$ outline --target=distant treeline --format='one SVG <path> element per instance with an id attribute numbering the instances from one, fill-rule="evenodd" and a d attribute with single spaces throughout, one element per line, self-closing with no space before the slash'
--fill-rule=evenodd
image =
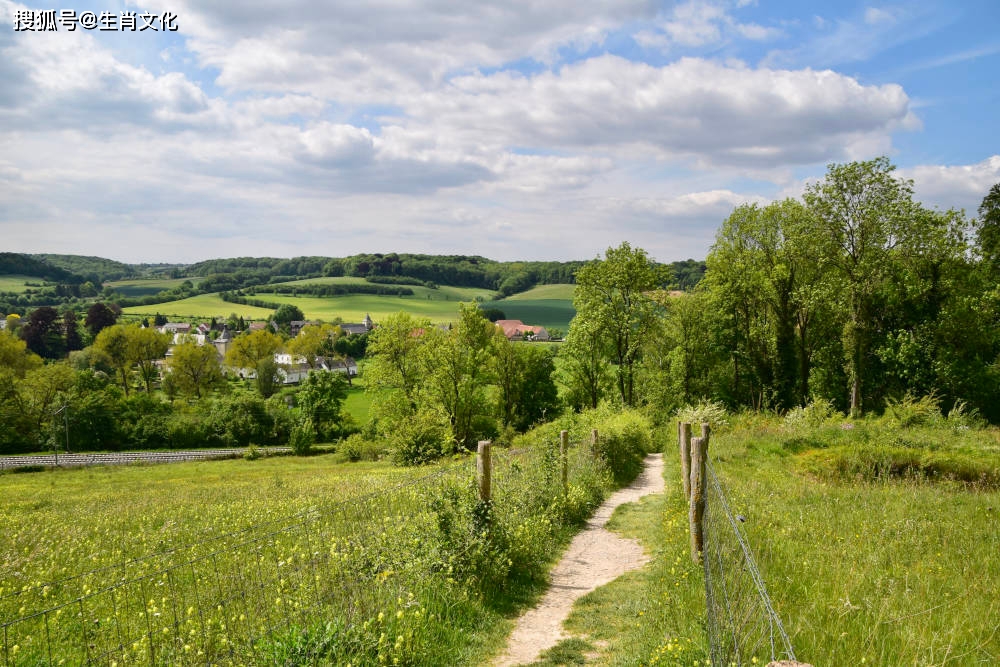
<path id="1" fill-rule="evenodd" d="M 42 278 L 51 282 L 66 284 L 83 284 L 87 279 L 83 276 L 24 254 L 5 252 L 0 252 L 0 275 L 11 274 Z"/>
<path id="2" fill-rule="evenodd" d="M 239 293 L 234 293 L 225 291 L 220 293 L 220 297 L 223 301 L 273 310 L 277 310 L 281 305 L 280 303 L 253 298 L 249 298 Z"/>

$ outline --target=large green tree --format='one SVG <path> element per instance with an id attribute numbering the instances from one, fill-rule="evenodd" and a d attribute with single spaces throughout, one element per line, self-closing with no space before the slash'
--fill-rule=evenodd
<path id="1" fill-rule="evenodd" d="M 669 269 L 658 265 L 650 259 L 644 250 L 632 247 L 625 241 L 619 247 L 607 249 L 603 260 L 596 260 L 585 265 L 576 274 L 577 284 L 574 295 L 574 306 L 577 312 L 576 320 L 592 323 L 598 332 L 610 359 L 615 365 L 617 386 L 621 400 L 627 406 L 635 405 L 635 368 L 641 355 L 642 346 L 657 317 L 658 308 L 648 293 L 670 282 Z"/>
<path id="2" fill-rule="evenodd" d="M 194 342 L 184 342 L 174 347 L 172 355 L 169 360 L 169 366 L 173 384 L 182 393 L 200 398 L 205 394 L 214 389 L 224 386 L 225 382 L 217 351 L 213 345 L 198 345 Z"/>
<path id="3" fill-rule="evenodd" d="M 893 174 L 895 168 L 885 156 L 868 161 L 830 165 L 823 181 L 807 186 L 803 198 L 814 216 L 817 243 L 828 249 L 822 254 L 831 279 L 839 280 L 846 321 L 842 334 L 849 387 L 851 415 L 861 416 L 864 405 L 863 390 L 871 362 L 876 296 L 885 287 L 899 248 L 920 237 L 918 209 L 912 198 L 912 182 L 896 178 Z"/>

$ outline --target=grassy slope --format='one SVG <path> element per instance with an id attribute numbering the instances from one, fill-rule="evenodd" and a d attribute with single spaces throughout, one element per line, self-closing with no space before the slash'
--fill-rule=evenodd
<path id="1" fill-rule="evenodd" d="M 568 331 L 570 321 L 575 314 L 571 301 L 555 299 L 539 300 L 506 300 L 484 303 L 483 307 L 496 307 L 503 311 L 507 319 L 517 319 L 529 325 L 543 326 L 549 329 L 554 328 L 561 329 L 564 334 Z"/>
<path id="2" fill-rule="evenodd" d="M 122 309 L 125 315 L 151 316 L 160 313 L 172 319 L 221 317 L 226 318 L 231 312 L 248 319 L 265 319 L 271 316 L 273 310 L 223 301 L 217 294 L 205 294 L 185 299 L 169 302 L 144 306 L 136 306 Z"/>
<path id="3" fill-rule="evenodd" d="M 29 288 L 25 283 L 46 284 L 52 284 L 42 278 L 19 275 L 4 275 L 0 277 L 0 292 L 7 292 L 22 293 Z"/>
<path id="4" fill-rule="evenodd" d="M 509 296 L 505 301 L 533 300 L 563 300 L 572 301 L 575 289 L 575 285 L 567 284 L 551 284 L 549 285 L 539 285 L 524 292 Z"/>
<path id="5" fill-rule="evenodd" d="M 197 285 L 199 279 L 180 278 L 175 279 L 134 279 L 105 282 L 105 286 L 109 286 L 125 295 L 129 297 L 138 297 L 157 294 L 162 291 L 168 290 L 178 286 L 187 280 L 191 280 L 193 284 Z"/>

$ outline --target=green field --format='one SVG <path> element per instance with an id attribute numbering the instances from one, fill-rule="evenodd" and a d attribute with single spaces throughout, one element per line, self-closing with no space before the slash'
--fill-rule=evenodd
<path id="1" fill-rule="evenodd" d="M 710 451 L 735 513 L 746 517 L 744 527 L 798 658 L 815 664 L 846 665 L 996 664 L 1000 658 L 1000 597 L 1000 540 L 997 431 L 947 425 L 900 429 L 880 420 L 855 421 L 848 430 L 833 422 L 818 428 L 791 428 L 769 417 L 751 416 L 713 437 Z"/>
<path id="2" fill-rule="evenodd" d="M 564 334 L 568 331 L 570 321 L 576 313 L 571 301 L 559 299 L 517 300 L 506 299 L 502 300 L 484 303 L 483 308 L 492 307 L 499 308 L 505 315 L 507 319 L 517 319 L 528 325 L 543 326 L 548 329 L 559 328 Z"/>
<path id="3" fill-rule="evenodd" d="M 178 278 L 176 279 L 139 279 L 112 281 L 105 283 L 105 287 L 110 287 L 128 297 L 138 297 L 154 295 L 166 290 L 172 289 L 180 285 L 188 279 L 196 286 L 198 282 L 198 278 Z"/>
<path id="4" fill-rule="evenodd" d="M 494 460 L 492 529 L 498 540 L 483 532 L 476 494 L 474 460 L 466 456 L 419 468 L 399 468 L 383 463 L 339 464 L 337 455 L 58 470 L 0 477 L 5 488 L 0 500 L 0 616 L 5 624 L 1 649 L 6 664 L 295 664 L 484 664 L 501 649 L 513 616 L 545 587 L 545 572 L 560 548 L 610 488 L 610 477 L 583 446 L 570 452 L 570 496 L 565 498 L 550 449 L 553 429 L 519 442 L 517 455 L 497 451 Z M 590 424 L 579 424 L 579 438 Z"/>
<path id="5" fill-rule="evenodd" d="M 0 277 L 0 292 L 5 292 L 22 293 L 30 287 L 25 283 L 33 283 L 34 285 L 49 284 L 45 279 L 39 277 L 35 277 L 19 275 L 4 275 Z"/>
<path id="6" fill-rule="evenodd" d="M 383 285 L 379 283 L 371 283 L 360 277 L 327 277 L 323 278 L 307 279 L 281 283 L 283 286 L 329 284 L 380 286 L 389 288 L 400 287 L 411 289 L 414 293 L 412 297 L 404 297 L 425 300 L 460 301 L 470 302 L 480 298 L 485 300 L 493 298 L 496 293 L 490 290 L 479 288 L 443 286 L 433 289 L 422 286 L 412 285 Z M 258 290 L 266 290 L 268 286 L 258 286 Z"/>
<path id="7" fill-rule="evenodd" d="M 189 318 L 207 319 L 213 317 L 225 319 L 231 312 L 250 320 L 263 320 L 268 318 L 273 314 L 273 310 L 223 301 L 217 293 L 200 295 L 180 300 L 150 305 L 128 307 L 123 309 L 124 315 L 137 316 L 152 316 L 159 313 L 173 320 L 180 320 Z"/>
<path id="8" fill-rule="evenodd" d="M 505 301 L 533 300 L 561 300 L 572 301 L 575 290 L 575 285 L 567 284 L 552 284 L 548 285 L 539 285 L 526 291 L 512 295 L 506 298 Z"/>

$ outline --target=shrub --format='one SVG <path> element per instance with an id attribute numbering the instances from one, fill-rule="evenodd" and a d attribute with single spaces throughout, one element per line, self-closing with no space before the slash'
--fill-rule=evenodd
<path id="1" fill-rule="evenodd" d="M 715 401 L 702 401 L 694 405 L 689 404 L 681 407 L 676 411 L 676 420 L 683 422 L 691 423 L 692 425 L 704 423 L 709 423 L 714 430 L 728 425 L 728 413 L 724 406 L 720 403 Z"/>
<path id="2" fill-rule="evenodd" d="M 255 395 L 243 394 L 221 400 L 214 405 L 209 416 L 209 425 L 221 442 L 228 446 L 245 446 L 252 442 L 272 444 L 274 421 L 268 410 L 265 401 Z"/>
<path id="3" fill-rule="evenodd" d="M 429 410 L 420 410 L 408 420 L 398 423 L 395 431 L 388 435 L 388 444 L 391 450 L 394 462 L 401 465 L 418 465 L 430 462 L 452 452 L 454 447 L 454 440 L 446 418 L 436 412 Z"/>
<path id="4" fill-rule="evenodd" d="M 807 405 L 794 408 L 785 415 L 783 422 L 787 428 L 795 429 L 807 427 L 816 427 L 822 425 L 838 414 L 831 400 L 825 399 L 814 399 Z"/>
<path id="5" fill-rule="evenodd" d="M 315 431 L 313 423 L 311 419 L 307 418 L 292 428 L 288 441 L 289 445 L 292 449 L 293 453 L 298 456 L 304 456 L 310 454 L 315 438 Z"/>
<path id="6" fill-rule="evenodd" d="M 616 484 L 621 485 L 629 483 L 641 470 L 644 457 L 653 447 L 651 437 L 651 425 L 647 419 L 636 411 L 625 411 L 594 424 L 599 432 L 598 453 L 610 470 Z"/>
<path id="7" fill-rule="evenodd" d="M 918 398 L 907 392 L 901 400 L 889 398 L 886 402 L 885 416 L 895 425 L 901 427 L 906 427 L 940 422 L 942 418 L 939 399 L 934 393 Z"/>

